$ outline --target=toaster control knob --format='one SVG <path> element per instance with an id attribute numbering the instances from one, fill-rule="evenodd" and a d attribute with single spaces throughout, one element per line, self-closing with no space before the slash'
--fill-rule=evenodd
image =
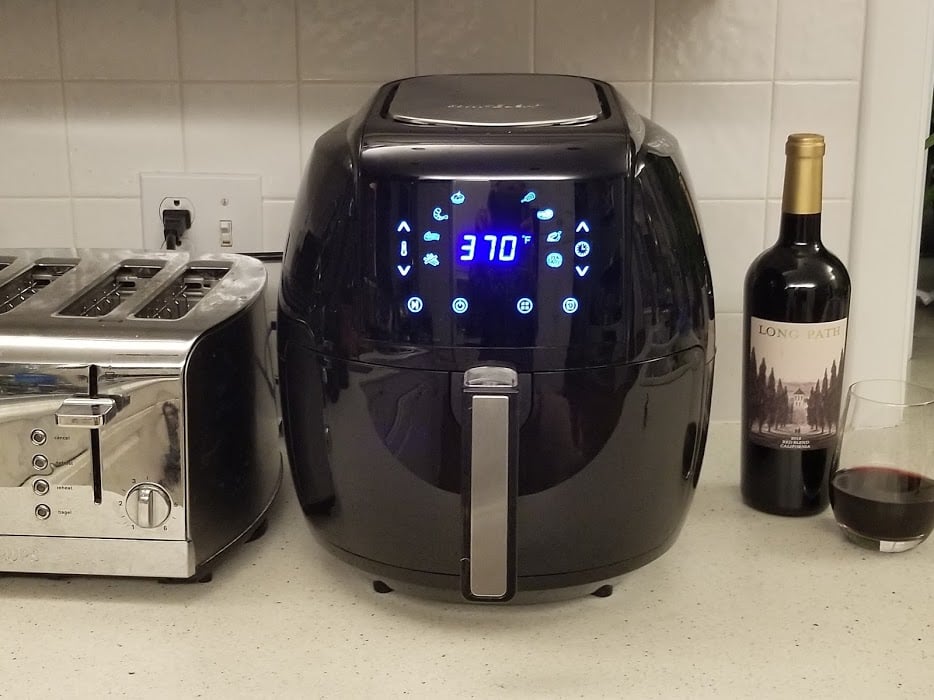
<path id="1" fill-rule="evenodd" d="M 171 501 L 169 496 L 161 486 L 150 483 L 141 483 L 133 487 L 127 494 L 125 501 L 125 506 L 128 517 L 138 526 L 144 528 L 156 528 L 167 520 L 171 510 Z"/>

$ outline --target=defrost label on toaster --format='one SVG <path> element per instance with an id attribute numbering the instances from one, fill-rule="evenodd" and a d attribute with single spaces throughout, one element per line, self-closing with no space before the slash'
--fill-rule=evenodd
<path id="1" fill-rule="evenodd" d="M 750 351 L 745 363 L 746 429 L 752 442 L 763 446 L 781 449 L 817 449 L 831 446 L 837 431 L 843 380 L 842 376 L 847 322 L 846 318 L 826 323 L 789 323 L 767 320 L 752 316 L 750 320 Z"/>

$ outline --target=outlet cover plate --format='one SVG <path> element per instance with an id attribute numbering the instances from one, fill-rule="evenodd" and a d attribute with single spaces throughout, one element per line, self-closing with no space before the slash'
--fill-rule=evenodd
<path id="1" fill-rule="evenodd" d="M 263 251 L 261 176 L 256 175 L 198 174 L 180 173 L 140 173 L 140 180 L 143 241 L 146 249 L 164 249 L 165 241 L 161 211 L 178 200 L 193 209 L 191 227 L 184 235 L 179 248 L 188 251 L 195 256 L 208 253 L 254 253 Z M 229 245 L 222 245 L 221 221 L 229 222 Z"/>

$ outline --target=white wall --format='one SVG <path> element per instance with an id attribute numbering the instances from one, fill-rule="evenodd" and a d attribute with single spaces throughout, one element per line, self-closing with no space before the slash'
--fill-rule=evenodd
<path id="1" fill-rule="evenodd" d="M 587 74 L 614 82 L 640 112 L 657 120 L 681 139 L 698 197 L 716 286 L 719 352 L 714 419 L 737 419 L 739 404 L 741 282 L 747 264 L 776 234 L 785 135 L 792 130 L 816 130 L 828 136 L 825 191 L 825 240 L 843 259 L 848 259 L 864 41 L 866 0 L 239 0 L 0 0 L 0 246 L 141 246 L 137 174 L 141 171 L 241 172 L 263 175 L 264 240 L 269 250 L 281 248 L 301 169 L 317 135 L 358 106 L 382 81 L 415 73 L 466 71 L 545 71 Z"/>

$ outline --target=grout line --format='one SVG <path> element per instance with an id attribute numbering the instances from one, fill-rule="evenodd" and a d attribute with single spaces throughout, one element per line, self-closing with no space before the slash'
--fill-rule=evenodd
<path id="1" fill-rule="evenodd" d="M 181 138 L 182 154 L 182 168 L 183 172 L 188 172 L 188 145 L 185 124 L 186 124 L 185 105 L 183 86 L 181 38 L 181 25 L 180 0 L 174 0 L 175 21 L 177 74 L 176 91 L 179 107 L 179 126 Z"/>
<path id="2" fill-rule="evenodd" d="M 651 29 L 649 33 L 649 39 L 651 43 L 649 57 L 650 62 L 649 79 L 649 114 L 645 115 L 650 119 L 654 119 L 656 91 L 655 90 L 657 66 L 656 55 L 658 43 L 657 38 L 658 23 L 657 18 L 657 0 L 652 0 L 651 19 L 650 17 Z"/>
<path id="3" fill-rule="evenodd" d="M 61 16 L 62 12 L 60 0 L 56 0 L 55 5 L 56 36 L 58 45 L 60 77 L 58 81 L 60 88 L 60 93 L 62 104 L 62 116 L 63 122 L 62 126 L 64 133 L 66 154 L 66 179 L 68 187 L 69 212 L 71 221 L 72 245 L 77 245 L 75 210 L 74 203 L 74 188 L 72 172 L 71 146 L 70 141 L 67 97 L 64 64 L 64 48 Z"/>
<path id="4" fill-rule="evenodd" d="M 781 0 L 776 0 L 774 16 L 774 25 L 775 29 L 771 73 L 770 112 L 768 127 L 768 135 L 766 139 L 766 158 L 764 176 L 764 190 L 769 196 L 769 180 L 772 169 L 771 163 L 774 156 L 774 146 L 772 142 L 776 113 L 776 72 L 779 38 L 779 24 L 781 9 Z M 765 245 L 765 233 L 763 233 L 763 245 Z M 768 220 L 764 228 L 768 230 Z"/>
<path id="5" fill-rule="evenodd" d="M 419 48 L 419 39 L 418 22 L 420 13 L 419 8 L 419 0 L 412 0 L 413 16 L 413 54 L 414 70 L 416 75 L 421 75 L 420 63 Z"/>
<path id="6" fill-rule="evenodd" d="M 303 173 L 304 162 L 302 162 L 305 115 L 302 107 L 301 90 L 302 85 L 301 72 L 301 28 L 300 21 L 301 13 L 300 4 L 301 0 L 293 0 L 293 11 L 294 33 L 296 52 L 296 74 L 295 97 L 296 102 L 298 131 L 297 138 L 297 151 L 299 155 L 298 161 L 298 179 L 300 183 Z M 263 234 L 264 246 L 266 233 L 264 230 Z"/>

